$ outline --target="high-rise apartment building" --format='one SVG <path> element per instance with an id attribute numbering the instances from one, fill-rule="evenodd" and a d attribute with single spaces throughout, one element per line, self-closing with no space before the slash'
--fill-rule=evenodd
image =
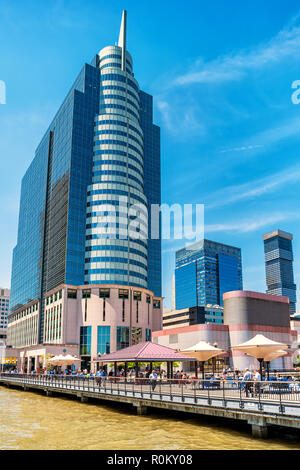
<path id="1" fill-rule="evenodd" d="M 93 59 L 91 63 L 84 65 L 38 147 L 35 156 L 22 181 L 17 244 L 13 253 L 11 288 L 11 314 L 14 321 L 27 315 L 38 314 L 38 342 L 43 343 L 46 331 L 52 323 L 48 323 L 47 294 L 67 285 L 71 287 L 82 286 L 93 287 L 92 292 L 98 292 L 96 286 L 129 286 L 126 292 L 140 300 L 140 294 L 133 294 L 131 287 L 143 289 L 157 297 L 161 297 L 161 240 L 147 238 L 151 232 L 150 209 L 152 204 L 161 204 L 160 147 L 160 128 L 153 124 L 153 97 L 141 90 L 133 72 L 133 60 L 126 48 L 126 12 L 124 10 L 118 45 L 105 47 Z M 135 306 L 133 298 L 124 297 L 120 305 L 120 312 L 130 308 L 130 328 L 133 323 L 131 309 Z M 14 337 L 18 337 L 18 331 L 14 329 Z"/>
<path id="2" fill-rule="evenodd" d="M 1 288 L 0 289 L 0 343 L 5 342 L 7 335 L 8 315 L 9 311 L 10 291 L 9 289 Z"/>
<path id="3" fill-rule="evenodd" d="M 293 266 L 293 254 L 292 243 L 293 235 L 287 232 L 278 229 L 263 235 L 264 244 L 266 277 L 267 289 L 266 293 L 270 294 L 288 297 L 290 301 L 290 315 L 293 315 L 296 311 L 296 284 L 294 283 Z"/>
<path id="4" fill-rule="evenodd" d="M 183 309 L 196 306 L 205 306 L 209 304 L 223 306 L 223 293 L 230 291 L 243 289 L 242 272 L 241 252 L 240 248 L 227 245 L 204 239 L 176 252 L 175 283 L 175 289 L 176 309 Z"/>

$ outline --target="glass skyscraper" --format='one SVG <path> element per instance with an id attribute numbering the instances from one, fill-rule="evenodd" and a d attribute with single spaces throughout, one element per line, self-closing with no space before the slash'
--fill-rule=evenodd
<path id="1" fill-rule="evenodd" d="M 288 297 L 290 301 L 290 315 L 294 314 L 296 310 L 296 284 L 294 283 L 293 266 L 292 234 L 279 230 L 275 230 L 263 235 L 264 244 L 267 293 L 270 294 Z"/>
<path id="2" fill-rule="evenodd" d="M 195 306 L 218 305 L 223 306 L 223 294 L 228 291 L 239 290 L 243 290 L 242 272 L 241 249 L 204 239 L 176 252 L 175 283 L 175 304 L 177 310 Z"/>
<path id="3" fill-rule="evenodd" d="M 37 148 L 35 156 L 22 181 L 17 244 L 13 253 L 11 288 L 11 312 L 34 299 L 43 299 L 44 294 L 61 284 L 79 285 L 86 284 L 111 284 L 130 285 L 147 288 L 161 297 L 161 240 L 147 240 L 151 229 L 147 214 L 151 204 L 160 204 L 160 129 L 153 124 L 152 96 L 140 90 L 139 85 L 134 77 L 132 57 L 126 49 L 126 12 L 124 10 L 118 45 L 105 47 L 95 56 L 90 64 L 85 64 Z M 139 238 L 127 236 L 127 227 L 136 223 Z M 41 343 L 44 323 L 42 306 L 39 327 Z"/>

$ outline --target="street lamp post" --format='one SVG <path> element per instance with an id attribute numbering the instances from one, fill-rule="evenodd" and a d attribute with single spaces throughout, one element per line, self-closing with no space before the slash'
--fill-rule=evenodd
<path id="1" fill-rule="evenodd" d="M 213 357 L 213 375 L 215 375 L 216 369 L 216 357 Z M 218 343 L 216 342 L 212 345 L 216 348 L 218 347 Z"/>

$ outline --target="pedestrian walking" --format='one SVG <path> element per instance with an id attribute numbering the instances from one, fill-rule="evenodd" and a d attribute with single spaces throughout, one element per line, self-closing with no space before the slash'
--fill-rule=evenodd
<path id="1" fill-rule="evenodd" d="M 101 373 L 101 369 L 99 369 L 96 374 L 95 381 L 96 379 L 96 383 L 97 385 L 101 384 L 101 376 L 100 378 Z"/>
<path id="2" fill-rule="evenodd" d="M 254 383 L 255 381 L 254 388 L 254 394 L 259 394 L 261 378 L 261 375 L 259 370 L 256 370 L 254 376 Z"/>
<path id="3" fill-rule="evenodd" d="M 154 391 L 156 387 L 157 382 L 157 378 L 158 378 L 157 374 L 155 370 L 153 370 L 149 377 L 152 388 L 152 391 Z"/>
<path id="4" fill-rule="evenodd" d="M 247 368 L 246 367 L 245 372 L 242 381 L 242 383 L 244 383 L 244 388 L 246 395 L 247 398 L 249 395 L 249 391 L 252 395 L 253 394 L 252 390 L 253 382 L 252 384 L 253 376 L 253 375 L 251 371 Z"/>
<path id="5" fill-rule="evenodd" d="M 100 374 L 101 386 L 104 386 L 105 387 L 106 378 L 106 374 L 104 370 L 101 370 Z"/>

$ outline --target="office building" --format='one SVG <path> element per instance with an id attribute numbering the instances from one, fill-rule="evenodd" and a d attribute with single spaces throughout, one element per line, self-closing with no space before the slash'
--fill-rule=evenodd
<path id="1" fill-rule="evenodd" d="M 0 288 L 0 345 L 2 342 L 2 344 L 6 342 L 7 331 L 8 317 L 9 309 L 10 293 L 10 289 Z"/>
<path id="2" fill-rule="evenodd" d="M 294 315 L 296 311 L 296 284 L 294 283 L 293 264 L 292 234 L 279 230 L 275 230 L 263 235 L 264 244 L 267 293 L 274 295 L 284 296 L 289 298 L 290 304 L 290 315 Z"/>
<path id="3" fill-rule="evenodd" d="M 223 294 L 223 324 L 209 322 L 186 325 L 182 323 L 152 333 L 152 341 L 158 344 L 171 347 L 178 350 L 183 350 L 193 346 L 200 341 L 204 341 L 226 351 L 216 358 L 219 370 L 224 366 L 234 369 L 243 370 L 247 367 L 253 370 L 257 369 L 259 365 L 256 359 L 240 351 L 234 351 L 230 348 L 249 340 L 259 333 L 270 339 L 288 345 L 287 354 L 271 361 L 270 368 L 274 370 L 291 369 L 293 365 L 293 352 L 298 349 L 298 332 L 294 324 L 291 325 L 289 311 L 289 298 L 250 291 L 234 291 Z M 189 370 L 189 365 L 182 363 L 183 370 Z"/>
<path id="4" fill-rule="evenodd" d="M 241 249 L 234 247 L 204 239 L 176 252 L 175 283 L 175 297 L 176 309 L 180 309 L 189 308 L 190 306 L 223 305 L 223 293 L 234 290 L 243 290 L 242 272 Z"/>
<path id="5" fill-rule="evenodd" d="M 207 305 L 206 307 L 202 306 L 195 307 L 191 307 L 186 309 L 178 310 L 174 310 L 167 312 L 163 312 L 163 329 L 167 329 L 176 327 L 180 327 L 206 323 L 214 323 L 223 324 L 223 308 L 217 305 Z"/>
<path id="6" fill-rule="evenodd" d="M 47 306 L 46 301 L 50 293 L 63 286 L 86 286 L 86 290 L 111 286 L 128 288 L 129 297 L 124 299 L 126 304 L 134 305 L 133 289 L 151 292 L 150 297 L 161 301 L 161 239 L 147 239 L 151 229 L 150 211 L 151 204 L 160 204 L 160 130 L 153 122 L 153 100 L 151 95 L 141 91 L 133 72 L 133 60 L 126 48 L 127 15 L 124 10 L 121 26 L 118 45 L 105 47 L 94 57 L 91 63 L 84 65 L 67 96 L 50 125 L 36 151 L 35 156 L 22 181 L 17 244 L 13 252 L 11 288 L 11 315 L 22 312 L 32 316 L 31 322 L 32 334 L 29 343 L 42 344 L 46 339 Z M 52 315 L 57 319 L 58 311 L 53 309 Z M 78 344 L 80 333 L 80 325 L 78 325 Z M 17 331 L 12 338 L 23 332 Z"/>
<path id="7" fill-rule="evenodd" d="M 19 369 L 29 371 L 33 368 L 41 370 L 46 364 L 47 355 L 69 353 L 81 358 L 81 368 L 95 369 L 94 359 L 101 355 L 144 341 L 151 340 L 152 330 L 158 330 L 162 329 L 161 299 L 155 297 L 151 291 L 130 286 L 98 285 L 78 286 L 62 285 L 48 293 L 45 298 L 45 318 L 43 335 L 44 341 L 43 345 L 36 346 L 38 339 L 38 321 L 40 306 L 39 301 L 30 304 L 17 310 L 9 316 L 9 322 L 7 343 L 19 349 Z"/>

